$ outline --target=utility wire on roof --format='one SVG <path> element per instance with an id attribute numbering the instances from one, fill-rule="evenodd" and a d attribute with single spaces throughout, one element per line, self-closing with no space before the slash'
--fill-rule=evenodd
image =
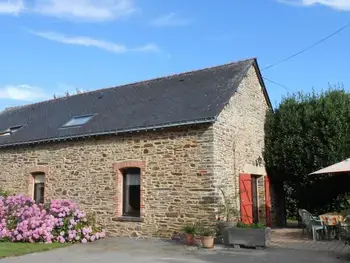
<path id="1" fill-rule="evenodd" d="M 283 87 L 286 91 L 291 91 L 289 92 L 295 93 L 296 91 L 291 89 L 284 85 L 275 81 L 268 79 L 264 77 L 263 78 L 263 79 L 276 85 Z"/>
<path id="2" fill-rule="evenodd" d="M 331 34 L 322 39 L 310 46 L 296 53 L 281 60 L 277 62 L 262 69 L 262 71 L 268 69 L 269 69 L 287 61 L 309 50 L 322 43 L 327 40 L 336 35 L 350 26 L 350 23 L 349 23 L 337 30 Z"/>

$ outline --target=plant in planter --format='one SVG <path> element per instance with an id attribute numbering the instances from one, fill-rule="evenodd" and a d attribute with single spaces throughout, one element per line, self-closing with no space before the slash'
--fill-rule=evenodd
<path id="1" fill-rule="evenodd" d="M 227 243 L 224 245 L 241 245 L 249 247 L 266 247 L 270 240 L 270 228 L 266 228 L 265 224 L 258 223 L 254 224 L 247 224 L 242 222 L 238 222 L 236 226 L 228 229 L 226 235 Z"/>
<path id="2" fill-rule="evenodd" d="M 237 222 L 237 225 L 235 225 L 239 228 L 246 228 L 261 229 L 265 229 L 266 227 L 266 225 L 262 223 L 258 223 L 248 224 L 241 222 Z"/>
<path id="3" fill-rule="evenodd" d="M 208 227 L 202 227 L 200 230 L 202 245 L 203 248 L 213 248 L 214 246 L 214 240 L 215 232 L 212 228 Z"/>
<path id="4" fill-rule="evenodd" d="M 193 224 L 189 225 L 185 225 L 183 228 L 184 233 L 185 232 L 187 240 L 187 245 L 192 246 L 194 243 L 194 237 L 197 231 L 197 229 L 195 225 Z"/>

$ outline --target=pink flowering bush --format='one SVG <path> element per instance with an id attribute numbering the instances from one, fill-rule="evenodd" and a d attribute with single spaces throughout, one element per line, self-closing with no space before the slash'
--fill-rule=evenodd
<path id="1" fill-rule="evenodd" d="M 41 242 L 50 243 L 54 242 L 67 243 L 75 243 L 79 242 L 83 243 L 92 242 L 101 238 L 105 237 L 105 231 L 95 226 L 95 222 L 79 209 L 76 204 L 68 200 L 52 200 L 51 203 L 45 206 L 36 204 L 32 199 L 21 195 L 16 196 L 0 197 L 0 241 L 25 242 Z"/>

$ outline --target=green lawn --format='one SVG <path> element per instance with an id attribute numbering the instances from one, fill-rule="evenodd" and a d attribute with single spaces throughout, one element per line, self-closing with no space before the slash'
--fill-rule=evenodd
<path id="1" fill-rule="evenodd" d="M 50 244 L 36 243 L 18 243 L 4 242 L 0 242 L 0 258 L 18 256 L 26 254 L 51 250 L 53 249 L 60 248 L 68 246 L 68 244 L 64 244 L 54 243 Z"/>

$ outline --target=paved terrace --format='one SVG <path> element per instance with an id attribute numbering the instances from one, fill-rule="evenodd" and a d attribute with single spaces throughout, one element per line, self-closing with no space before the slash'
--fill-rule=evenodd
<path id="1" fill-rule="evenodd" d="M 336 240 L 328 241 L 317 241 L 315 242 L 309 238 L 306 234 L 303 234 L 301 229 L 296 229 L 292 228 L 290 229 L 276 229 L 272 230 L 270 247 L 279 248 L 285 248 L 289 249 L 309 251 L 322 252 L 326 252 L 342 254 L 350 254 L 350 246 L 341 241 Z"/>
<path id="2" fill-rule="evenodd" d="M 166 241 L 156 240 L 144 240 L 121 238 L 111 238 L 85 245 L 75 245 L 65 248 L 47 252 L 0 260 L 0 263 L 39 263 L 43 262 L 58 263 L 66 262 L 73 263 L 83 263 L 98 262 L 109 263 L 122 262 L 145 263 L 174 263 L 178 262 L 191 263 L 203 263 L 207 262 L 226 263 L 292 263 L 336 263 L 348 262 L 348 247 L 340 242 L 314 242 L 301 236 L 301 231 L 296 229 L 288 230 L 283 229 L 279 230 L 274 230 L 272 234 L 272 241 L 269 247 L 265 249 L 248 249 L 226 248 L 219 246 L 212 250 L 199 249 L 195 247 L 190 247 Z"/>

